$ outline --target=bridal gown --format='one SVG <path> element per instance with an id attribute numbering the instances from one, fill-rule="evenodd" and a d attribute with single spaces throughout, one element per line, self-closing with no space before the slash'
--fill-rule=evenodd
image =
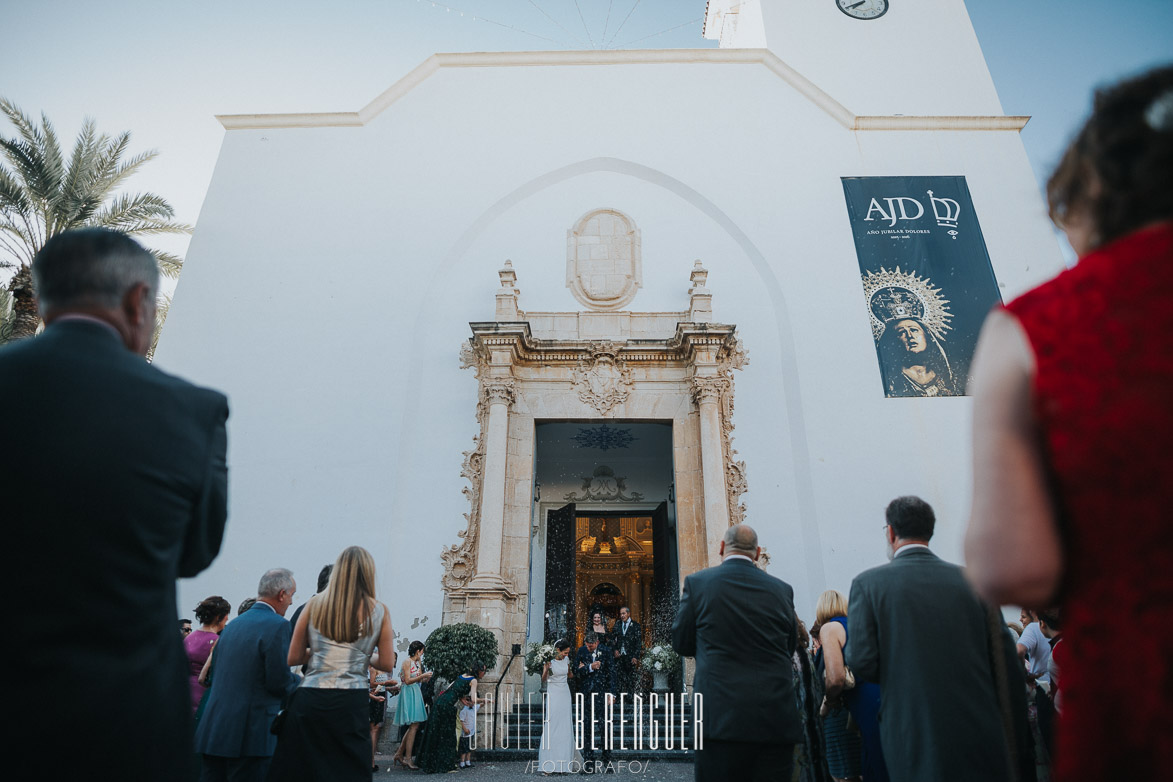
<path id="1" fill-rule="evenodd" d="M 547 709 L 548 721 L 544 727 L 538 755 L 538 770 L 545 773 L 568 773 L 581 770 L 582 757 L 575 748 L 574 729 L 572 717 L 572 698 L 567 678 L 570 663 L 569 656 L 559 660 L 551 660 L 547 683 Z"/>

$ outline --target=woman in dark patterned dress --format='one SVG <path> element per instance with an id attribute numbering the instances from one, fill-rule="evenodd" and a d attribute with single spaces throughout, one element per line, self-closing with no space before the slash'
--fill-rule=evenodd
<path id="1" fill-rule="evenodd" d="M 803 742 L 797 746 L 794 756 L 795 778 L 798 782 L 828 782 L 829 778 L 823 753 L 822 722 L 817 715 L 823 695 L 815 674 L 814 665 L 809 649 L 810 637 L 802 620 L 798 620 L 798 645 L 792 657 L 796 703 L 801 718 L 803 730 Z"/>
<path id="2" fill-rule="evenodd" d="M 434 701 L 417 758 L 418 767 L 427 773 L 443 773 L 456 769 L 458 741 L 456 733 L 457 713 L 460 707 L 459 701 L 467 693 L 477 702 L 477 681 L 485 674 L 486 668 L 482 663 L 473 663 L 469 672 L 460 676 Z"/>

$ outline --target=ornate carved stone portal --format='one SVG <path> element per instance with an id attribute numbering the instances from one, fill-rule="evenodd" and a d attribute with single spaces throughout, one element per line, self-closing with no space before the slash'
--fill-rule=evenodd
<path id="1" fill-rule="evenodd" d="M 460 348 L 461 366 L 474 370 L 479 390 L 475 416 L 481 427 L 460 468 L 470 506 L 459 542 L 443 550 L 444 623 L 472 621 L 494 631 L 506 656 L 514 643 L 526 643 L 531 537 L 538 533 L 534 479 L 535 425 L 545 421 L 659 421 L 671 423 L 675 528 L 680 578 L 717 562 L 718 544 L 727 527 L 745 517 L 746 468 L 732 446 L 734 373 L 749 363 L 734 326 L 712 322 L 712 297 L 706 285 L 708 273 L 698 260 L 692 270 L 688 310 L 672 312 L 601 311 L 600 301 L 627 302 L 639 286 L 638 230 L 628 217 L 612 210 L 597 210 L 581 219 L 569 235 L 568 287 L 583 289 L 593 310 L 576 312 L 521 311 L 516 273 L 509 262 L 501 269 L 495 321 L 471 323 L 472 335 Z M 600 463 L 568 500 L 613 505 L 647 500 L 639 493 L 628 491 L 622 476 Z M 631 273 L 627 282 L 592 277 L 583 264 L 591 230 L 606 238 L 602 260 L 631 261 L 601 275 Z M 512 666 L 505 683 L 521 684 L 521 666 Z"/>

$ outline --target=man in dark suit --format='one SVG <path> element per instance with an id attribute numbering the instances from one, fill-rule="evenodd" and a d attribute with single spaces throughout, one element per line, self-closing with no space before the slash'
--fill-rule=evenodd
<path id="1" fill-rule="evenodd" d="M 577 652 L 574 670 L 574 675 L 578 690 L 584 697 L 584 720 L 588 721 L 583 751 L 584 761 L 593 765 L 596 747 L 601 747 L 603 764 L 609 763 L 612 751 L 608 745 L 609 736 L 603 731 L 605 712 L 608 703 L 614 704 L 615 684 L 613 657 L 609 649 L 601 643 L 598 634 L 592 631 L 585 634 L 584 644 Z"/>
<path id="2" fill-rule="evenodd" d="M 936 523 L 932 507 L 917 497 L 899 497 L 887 505 L 885 530 L 891 563 L 861 573 L 852 583 L 848 609 L 849 635 L 844 657 L 856 677 L 881 684 L 882 700 L 879 726 L 884 757 L 891 778 L 903 782 L 980 782 L 1010 779 L 1010 760 L 996 692 L 986 610 L 968 586 L 961 569 L 936 557 L 927 547 Z"/>
<path id="3" fill-rule="evenodd" d="M 629 697 L 635 694 L 639 677 L 639 663 L 642 652 L 642 630 L 638 622 L 631 619 L 629 607 L 620 607 L 619 618 L 612 629 L 611 647 L 614 657 L 617 693 L 626 693 Z"/>
<path id="4" fill-rule="evenodd" d="M 296 585 L 289 570 L 273 569 L 263 576 L 258 587 L 258 600 L 251 608 L 226 626 L 213 652 L 214 664 L 210 690 L 196 734 L 195 749 L 205 757 L 201 782 L 261 782 L 265 780 L 277 740 L 270 730 L 284 698 L 296 688 L 299 680 L 289 669 L 288 660 L 292 629 L 284 617 L 291 604 Z"/>
<path id="5" fill-rule="evenodd" d="M 698 782 L 713 780 L 783 780 L 790 779 L 794 745 L 802 739 L 801 722 L 795 699 L 791 658 L 796 647 L 797 629 L 791 586 L 761 570 L 755 564 L 761 553 L 756 532 L 747 525 L 733 525 L 727 530 L 719 549 L 723 564 L 696 572 L 686 578 L 673 630 L 673 646 L 680 655 L 696 659 L 694 691 L 703 695 L 703 737 L 693 739 L 697 746 L 695 773 Z"/>
<path id="6" fill-rule="evenodd" d="M 6 527 L 11 582 L 33 588 L 36 598 L 12 601 L 6 707 L 15 718 L 8 737 L 18 754 L 16 765 L 49 773 L 60 763 L 41 755 L 21 757 L 61 730 L 62 683 L 82 666 L 89 674 L 80 690 L 95 717 L 68 738 L 70 753 L 85 759 L 83 775 L 135 780 L 184 779 L 191 746 L 191 710 L 186 658 L 176 624 L 176 578 L 197 576 L 219 552 L 226 518 L 226 397 L 159 371 L 143 360 L 152 340 L 159 275 L 155 259 L 127 235 L 104 229 L 83 229 L 51 237 L 32 261 L 32 274 L 45 330 L 40 336 L 0 347 L 0 396 L 8 411 L 0 435 L 7 458 L 0 472 L 0 512 Z"/>

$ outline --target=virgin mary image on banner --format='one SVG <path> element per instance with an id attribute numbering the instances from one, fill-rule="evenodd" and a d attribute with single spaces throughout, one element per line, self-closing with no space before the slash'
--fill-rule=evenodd
<path id="1" fill-rule="evenodd" d="M 842 179 L 862 283 L 885 396 L 892 399 L 966 396 L 972 357 L 982 323 L 990 310 L 1002 301 L 965 177 L 955 176 L 924 176 L 920 177 L 850 177 Z"/>
<path id="2" fill-rule="evenodd" d="M 945 345 L 951 317 L 947 302 L 928 281 L 911 272 L 903 272 L 897 267 L 893 272 L 880 268 L 879 273 L 867 272 L 863 277 L 864 290 L 868 301 L 886 397 L 955 396 L 964 392 L 954 374 Z"/>

